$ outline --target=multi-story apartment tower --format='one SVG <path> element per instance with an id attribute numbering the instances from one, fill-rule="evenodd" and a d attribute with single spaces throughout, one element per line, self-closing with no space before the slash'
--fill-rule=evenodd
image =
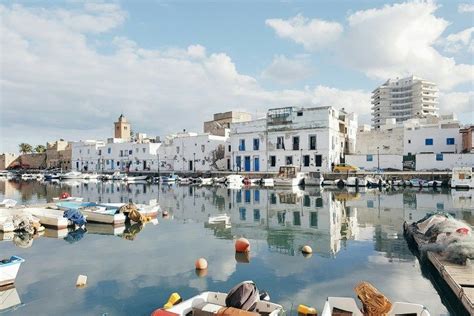
<path id="1" fill-rule="evenodd" d="M 372 126 L 375 128 L 380 128 L 380 126 L 385 124 L 387 119 L 396 119 L 396 122 L 402 122 L 412 118 L 420 118 L 438 116 L 438 89 L 436 84 L 414 76 L 401 79 L 397 78 L 388 80 L 383 84 L 375 89 L 372 93 Z"/>

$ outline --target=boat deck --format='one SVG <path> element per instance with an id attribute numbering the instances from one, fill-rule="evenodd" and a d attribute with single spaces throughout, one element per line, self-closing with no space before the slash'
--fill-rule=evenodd
<path id="1" fill-rule="evenodd" d="M 426 257 L 436 269 L 443 280 L 446 282 L 460 302 L 465 308 L 470 315 L 474 315 L 474 264 L 460 265 L 446 260 L 439 254 L 434 252 L 428 251 Z M 419 248 L 421 244 L 425 244 L 413 227 L 405 222 L 404 225 L 404 230 L 407 236 L 413 240 Z"/>

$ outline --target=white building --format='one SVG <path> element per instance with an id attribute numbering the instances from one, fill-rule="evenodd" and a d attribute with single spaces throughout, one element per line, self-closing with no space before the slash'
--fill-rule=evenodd
<path id="1" fill-rule="evenodd" d="M 231 134 L 230 139 L 232 154 L 232 170 L 236 171 L 259 172 L 277 172 L 282 165 L 292 165 L 299 166 L 302 171 L 330 171 L 333 164 L 339 164 L 350 148 L 354 148 L 357 126 L 355 115 L 336 110 L 332 107 L 298 108 L 294 106 L 269 110 L 265 118 L 247 122 L 231 124 Z"/>
<path id="2" fill-rule="evenodd" d="M 98 152 L 99 148 L 103 147 L 105 143 L 103 141 L 91 140 L 72 142 L 71 169 L 77 171 L 98 171 L 100 166 L 99 161 Z"/>
<path id="3" fill-rule="evenodd" d="M 423 117 L 438 116 L 438 89 L 435 83 L 430 82 L 414 76 L 400 79 L 390 79 L 380 86 L 375 89 L 372 93 L 372 126 L 379 129 L 386 121 L 386 119 L 394 119 L 398 122 L 402 122 L 415 117 Z"/>
<path id="4" fill-rule="evenodd" d="M 230 157 L 228 147 L 228 130 L 226 136 L 218 136 L 205 133 L 200 134 L 185 132 L 167 136 L 164 140 L 159 151 L 160 171 L 167 172 L 178 172 L 182 173 L 205 172 L 220 170 L 229 170 L 230 166 Z"/>

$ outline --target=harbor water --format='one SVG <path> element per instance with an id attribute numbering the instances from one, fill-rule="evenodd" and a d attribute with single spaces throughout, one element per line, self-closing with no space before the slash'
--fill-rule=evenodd
<path id="1" fill-rule="evenodd" d="M 35 181 L 2 181 L 0 185 L 0 199 L 13 198 L 24 204 L 49 202 L 63 192 L 82 197 L 85 201 L 151 203 L 156 201 L 168 216 L 159 215 L 158 222 L 139 226 L 112 227 L 108 225 L 88 224 L 85 231 L 56 231 L 47 229 L 43 235 L 32 240 L 13 234 L 0 234 L 0 257 L 21 256 L 27 261 L 20 267 L 15 287 L 22 304 L 4 311 L 7 315 L 148 315 L 155 309 L 162 306 L 172 292 L 177 292 L 185 299 L 206 290 L 226 292 L 237 283 L 246 280 L 254 280 L 259 289 L 267 291 L 272 301 L 283 305 L 287 315 L 295 315 L 298 304 L 313 306 L 321 311 L 327 296 L 355 296 L 353 288 L 360 281 L 369 281 L 392 301 L 407 301 L 425 305 L 433 315 L 456 315 L 462 312 L 449 290 L 434 280 L 429 269 L 419 264 L 403 237 L 403 221 L 411 222 L 423 218 L 427 213 L 438 210 L 446 211 L 474 225 L 473 190 L 465 191 L 402 188 L 383 190 L 374 189 L 350 190 L 307 188 L 279 189 L 258 187 L 235 189 L 213 186 L 191 186 L 144 184 L 127 184 L 119 182 L 72 182 L 43 183 Z M 251 243 L 250 257 L 235 256 L 234 239 L 246 237 Z M 198 275 L 194 268 L 194 261 L 201 256 L 209 262 L 208 272 Z M 87 287 L 75 288 L 76 277 L 82 274 L 88 276 Z M 312 256 L 304 257 L 299 249 L 308 244 L 313 250 Z M 212 218 L 221 215 L 228 216 L 228 222 L 212 223 Z"/>

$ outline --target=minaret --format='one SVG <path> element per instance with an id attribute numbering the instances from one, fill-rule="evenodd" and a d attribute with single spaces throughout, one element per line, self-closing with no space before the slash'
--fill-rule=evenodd
<path id="1" fill-rule="evenodd" d="M 114 122 L 114 132 L 115 138 L 125 139 L 126 141 L 130 140 L 131 136 L 131 131 L 130 122 L 129 124 L 123 114 L 121 114 L 117 122 Z"/>

